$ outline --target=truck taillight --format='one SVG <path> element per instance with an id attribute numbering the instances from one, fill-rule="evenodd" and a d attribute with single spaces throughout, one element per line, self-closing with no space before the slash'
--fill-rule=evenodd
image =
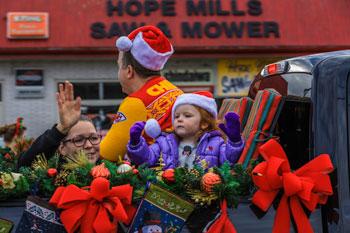
<path id="1" fill-rule="evenodd" d="M 288 69 L 288 63 L 286 62 L 278 62 L 280 63 L 276 63 L 270 64 L 265 66 L 261 72 L 261 76 L 265 77 L 271 75 L 277 74 L 281 74 L 287 71 Z"/>

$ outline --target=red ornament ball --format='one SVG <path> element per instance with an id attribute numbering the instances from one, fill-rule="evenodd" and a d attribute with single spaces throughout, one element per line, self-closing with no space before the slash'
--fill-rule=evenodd
<path id="1" fill-rule="evenodd" d="M 47 175 L 50 177 L 55 177 L 57 174 L 58 173 L 56 169 L 54 168 L 49 168 L 47 171 Z"/>
<path id="2" fill-rule="evenodd" d="M 5 159 L 10 160 L 12 159 L 11 155 L 8 153 L 7 153 L 4 155 Z"/>
<path id="3" fill-rule="evenodd" d="M 201 185 L 202 183 L 202 188 L 205 192 L 210 193 L 212 192 L 212 189 L 214 185 L 221 183 L 221 179 L 219 175 L 212 172 L 207 172 L 202 178 Z"/>
<path id="4" fill-rule="evenodd" d="M 175 170 L 173 169 L 169 169 L 165 170 L 162 174 L 163 181 L 164 180 L 168 182 L 175 182 Z"/>
<path id="5" fill-rule="evenodd" d="M 139 173 L 138 169 L 134 168 L 133 170 L 133 174 L 138 175 Z"/>

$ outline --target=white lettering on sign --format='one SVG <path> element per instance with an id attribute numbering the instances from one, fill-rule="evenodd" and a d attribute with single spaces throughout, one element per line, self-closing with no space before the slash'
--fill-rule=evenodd
<path id="1" fill-rule="evenodd" d="M 25 15 L 19 16 L 21 15 L 18 15 L 14 16 L 14 22 L 42 22 L 42 17 L 40 16 L 29 16 Z"/>

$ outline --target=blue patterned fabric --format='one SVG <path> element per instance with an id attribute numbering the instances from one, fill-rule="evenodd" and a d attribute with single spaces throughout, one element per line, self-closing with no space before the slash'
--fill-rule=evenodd
<path id="1" fill-rule="evenodd" d="M 59 214 L 50 206 L 49 206 L 47 202 L 41 199 L 37 198 L 28 198 L 26 202 L 26 206 L 23 213 L 22 217 L 16 230 L 16 233 L 39 232 L 43 232 L 58 233 L 66 232 L 64 227 L 59 218 Z"/>

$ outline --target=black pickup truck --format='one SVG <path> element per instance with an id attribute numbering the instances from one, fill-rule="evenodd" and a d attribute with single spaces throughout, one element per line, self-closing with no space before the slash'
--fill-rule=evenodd
<path id="1" fill-rule="evenodd" d="M 330 154 L 335 170 L 331 175 L 334 194 L 329 200 L 326 206 L 322 207 L 322 229 L 324 233 L 331 232 L 338 232 L 345 233 L 350 232 L 350 172 L 350 113 L 349 109 L 350 103 L 350 50 L 345 50 L 292 58 L 267 65 L 263 69 L 255 78 L 250 87 L 249 96 L 254 98 L 257 91 L 267 88 L 273 88 L 284 96 L 285 102 L 274 131 L 278 137 L 288 156 L 293 169 L 297 169 L 314 157 L 320 154 L 325 153 Z"/>

